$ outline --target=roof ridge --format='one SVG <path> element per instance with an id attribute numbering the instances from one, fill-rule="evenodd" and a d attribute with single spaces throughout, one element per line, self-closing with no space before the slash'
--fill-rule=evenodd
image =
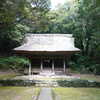
<path id="1" fill-rule="evenodd" d="M 63 36 L 68 37 L 73 37 L 73 35 L 71 34 L 32 34 L 29 33 L 25 35 L 27 36 L 31 36 L 29 35 L 34 36 L 60 36 L 65 37 Z"/>

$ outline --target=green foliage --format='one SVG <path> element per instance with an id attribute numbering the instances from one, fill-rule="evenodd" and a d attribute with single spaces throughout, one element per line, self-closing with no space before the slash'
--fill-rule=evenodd
<path id="1" fill-rule="evenodd" d="M 7 28 L 7 26 L 5 30 L 5 28 L 0 30 L 0 51 L 5 52 L 3 51 L 8 51 L 15 47 L 20 45 L 24 37 L 24 35 L 26 32 L 27 30 L 28 32 L 28 27 L 24 25 L 20 24 L 18 24 L 14 26 L 12 25 Z"/>
<path id="2" fill-rule="evenodd" d="M 92 58 L 88 56 L 84 56 L 80 54 L 77 55 L 75 55 L 73 60 L 72 58 L 72 61 L 69 62 L 69 65 L 71 69 L 79 71 L 81 73 L 87 73 L 100 74 L 100 64 L 97 62 Z M 76 61 L 76 59 L 77 59 L 77 60 Z"/>
<path id="3" fill-rule="evenodd" d="M 24 65 L 29 65 L 29 63 L 30 63 L 28 59 L 24 58 L 17 57 L 13 56 L 14 57 L 10 57 L 0 58 L 0 69 L 11 69 L 15 71 L 21 70 L 26 66 Z"/>
<path id="4" fill-rule="evenodd" d="M 81 53 L 80 55 L 76 57 L 77 61 L 73 60 L 75 61 L 71 63 L 73 67 L 77 68 L 78 67 L 80 72 L 85 73 L 91 73 L 91 72 L 95 74 L 100 74 L 99 72 L 100 70 L 100 62 L 98 61 L 100 58 L 100 53 L 99 55 L 100 49 L 99 47 L 100 43 L 100 33 L 99 35 L 100 29 L 100 19 L 99 21 L 100 17 L 99 15 L 100 9 L 100 5 L 99 7 L 96 1 L 98 0 L 93 1 L 95 0 L 79 0 L 77 7 L 78 9 L 76 13 L 75 20 L 74 18 L 75 23 L 75 27 L 73 31 L 73 34 L 75 38 L 75 43 L 76 47 L 77 47 L 81 49 Z M 99 70 L 98 72 L 96 71 Z M 96 67 L 97 66 L 99 67 Z"/>
<path id="5" fill-rule="evenodd" d="M 25 33 L 30 32 L 28 31 L 32 32 L 36 32 L 38 33 L 47 31 L 48 29 L 46 25 L 47 25 L 48 19 L 46 16 L 46 13 L 49 11 L 50 7 L 50 0 L 4 0 L 0 1 L 0 51 L 5 51 L 9 50 L 8 51 L 17 46 L 21 43 Z M 6 45 L 6 47 L 2 46 L 5 45 Z M 12 43 L 13 41 L 13 45 Z"/>
<path id="6" fill-rule="evenodd" d="M 31 80 L 0 80 L 0 86 L 35 86 L 35 84 L 36 84 L 34 80 L 29 81 Z"/>
<path id="7" fill-rule="evenodd" d="M 30 31 L 28 32 L 35 33 L 40 33 L 44 32 L 45 33 L 48 29 L 48 24 L 47 26 L 48 22 L 48 17 L 46 15 L 50 9 L 51 2 L 49 1 L 51 0 L 31 0 L 30 5 L 30 11 L 29 9 L 30 13 L 29 11 L 30 17 L 23 20 L 22 22 L 30 27 Z"/>
<path id="8" fill-rule="evenodd" d="M 24 18 L 29 17 L 26 15 L 30 15 L 29 12 L 28 5 L 30 4 L 25 0 L 4 0 L 0 1 L 0 51 L 8 51 L 17 46 L 20 44 L 24 36 L 24 35 L 27 31 L 27 26 L 22 23 L 22 21 L 20 24 L 20 21 Z"/>
<path id="9" fill-rule="evenodd" d="M 18 1 L 14 0 L 3 0 L 1 1 L 0 2 L 0 27 L 6 27 L 10 25 L 14 24 L 18 22 L 24 18 L 29 17 L 30 13 L 30 9 L 29 5 L 30 7 L 30 2 L 27 2 L 27 0 L 16 0 Z"/>
<path id="10" fill-rule="evenodd" d="M 52 11 L 52 9 L 48 14 L 50 22 L 49 23 L 51 24 L 48 25 L 49 29 L 48 32 L 51 33 L 59 33 L 72 34 L 74 26 L 73 28 L 74 24 L 74 23 L 73 19 L 75 15 L 76 9 L 74 6 L 77 4 L 75 2 L 75 5 L 71 4 L 69 0 L 69 3 L 67 0 L 66 3 L 63 5 L 58 7 L 57 10 Z"/>
<path id="11" fill-rule="evenodd" d="M 73 79 L 71 80 L 59 80 L 57 81 L 59 85 L 59 86 L 66 87 L 100 87 L 100 82 L 93 81 L 85 80 L 77 79 Z"/>
<path id="12" fill-rule="evenodd" d="M 94 68 L 95 66 L 94 71 L 94 72 L 96 75 L 100 75 L 100 64 L 95 64 Z"/>
<path id="13" fill-rule="evenodd" d="M 95 37 L 97 35 L 98 36 L 100 31 L 100 19 L 99 21 L 100 17 L 99 15 L 100 9 L 100 7 L 98 6 L 96 6 L 96 1 L 92 0 L 78 0 L 81 1 L 77 4 L 79 4 L 76 18 L 75 19 L 75 27 L 74 34 L 76 41 L 76 46 L 80 48 L 82 50 L 82 54 L 84 55 L 91 56 L 89 55 L 93 55 L 93 53 L 95 53 L 94 49 L 98 48 L 96 46 L 98 45 L 99 47 L 100 43 L 99 44 L 100 36 L 98 37 L 99 39 L 99 40 Z"/>

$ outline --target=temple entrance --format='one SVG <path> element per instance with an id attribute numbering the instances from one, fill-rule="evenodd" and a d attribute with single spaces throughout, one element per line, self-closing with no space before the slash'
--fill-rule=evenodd
<path id="1" fill-rule="evenodd" d="M 31 59 L 31 69 L 32 73 L 35 72 L 33 73 L 47 72 L 47 73 L 50 72 L 54 73 L 57 72 L 64 72 L 65 73 L 66 72 L 67 64 L 67 59 L 64 57 L 58 57 L 60 56 L 56 57 L 47 57 L 43 56 L 45 57 L 32 57 L 34 58 L 31 57 L 30 61 Z"/>
<path id="2" fill-rule="evenodd" d="M 43 59 L 43 70 L 52 70 L 52 60 L 50 59 Z"/>

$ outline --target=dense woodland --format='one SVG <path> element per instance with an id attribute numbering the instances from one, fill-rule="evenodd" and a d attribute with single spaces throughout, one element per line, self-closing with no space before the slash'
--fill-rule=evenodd
<path id="1" fill-rule="evenodd" d="M 76 47 L 80 48 L 81 52 L 78 54 L 73 55 L 70 61 L 69 60 L 69 65 L 71 69 L 76 70 L 82 73 L 89 73 L 100 74 L 100 0 L 76 0 L 72 3 L 67 1 L 63 5 L 59 5 L 55 10 L 51 9 L 51 4 L 50 0 L 0 0 L 0 52 L 6 54 L 10 52 L 15 47 L 19 46 L 22 42 L 25 35 L 25 34 L 29 33 L 33 34 L 37 33 L 41 33 L 46 34 L 46 33 L 53 34 L 59 33 L 64 34 L 72 34 L 75 38 L 75 43 Z M 3 68 L 7 68 L 16 69 L 16 63 L 18 64 L 17 66 L 24 66 L 22 65 L 28 63 L 28 60 L 16 57 L 13 60 L 13 57 L 1 57 L 0 60 L 0 67 Z"/>

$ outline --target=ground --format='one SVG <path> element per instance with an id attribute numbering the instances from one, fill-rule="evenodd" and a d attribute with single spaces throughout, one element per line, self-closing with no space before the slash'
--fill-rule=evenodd
<path id="1" fill-rule="evenodd" d="M 55 88 L 53 89 L 57 96 L 58 95 L 61 99 L 62 100 L 100 100 L 100 89 L 96 88 Z"/>
<path id="2" fill-rule="evenodd" d="M 0 71 L 0 80 L 5 79 L 11 79 L 21 74 L 9 71 Z"/>
<path id="3" fill-rule="evenodd" d="M 60 98 L 56 100 L 100 100 L 100 89 L 96 88 L 63 88 L 59 87 L 57 88 L 51 88 L 51 89 L 53 92 L 56 98 L 57 97 Z M 37 96 L 38 98 L 41 89 L 40 88 L 40 87 L 35 88 L 37 87 L 0 87 L 0 100 L 36 100 Z M 37 99 L 38 100 L 42 100 L 42 96 L 44 96 L 42 93 L 41 99 Z M 46 94 L 48 92 L 47 90 Z M 49 99 L 52 100 L 54 99 Z M 48 96 L 49 98 L 49 95 Z"/>
<path id="4" fill-rule="evenodd" d="M 100 75 L 86 74 L 71 74 L 76 77 L 80 77 L 80 79 L 90 80 L 99 81 L 100 83 Z M 0 72 L 0 80 L 3 79 L 9 79 L 13 78 L 17 76 L 21 76 L 20 75 L 19 73 L 9 72 Z M 63 79 L 61 78 L 49 78 L 43 77 L 45 78 L 38 78 L 39 80 L 56 80 Z M 62 78 L 64 79 L 66 79 L 66 78 Z M 36 78 L 36 79 L 37 79 L 37 78 Z"/>
<path id="5" fill-rule="evenodd" d="M 79 75 L 81 79 L 90 80 L 99 81 L 100 83 L 100 75 L 87 74 L 79 74 Z"/>
<path id="6" fill-rule="evenodd" d="M 100 88 L 63 88 L 59 87 L 55 88 L 47 87 L 51 89 L 47 89 L 47 90 L 46 94 L 47 92 L 49 98 L 50 94 L 49 96 L 50 92 L 51 91 L 53 95 L 52 97 L 56 99 L 53 100 L 100 100 Z M 43 98 L 39 95 L 42 94 L 42 95 L 44 94 L 43 89 L 45 87 L 31 87 L 33 86 L 29 87 L 2 87 L 4 86 L 0 87 L 0 100 L 40 100 L 42 99 L 37 99 L 38 97 Z M 72 74 L 76 77 L 80 77 L 81 79 L 85 79 L 99 81 L 100 83 L 100 76 L 98 76 L 87 74 Z M 19 75 L 21 75 L 17 73 L 1 72 L 0 72 L 0 79 L 11 79 Z M 47 78 L 43 77 L 45 78 L 40 78 L 40 80 L 52 80 L 51 78 Z M 58 80 L 62 78 L 53 78 L 53 80 L 57 79 Z M 65 77 L 64 79 L 66 79 Z"/>
<path id="7" fill-rule="evenodd" d="M 35 100 L 35 97 L 36 99 L 39 94 L 40 90 L 40 88 L 30 87 L 0 87 L 0 100 Z"/>

